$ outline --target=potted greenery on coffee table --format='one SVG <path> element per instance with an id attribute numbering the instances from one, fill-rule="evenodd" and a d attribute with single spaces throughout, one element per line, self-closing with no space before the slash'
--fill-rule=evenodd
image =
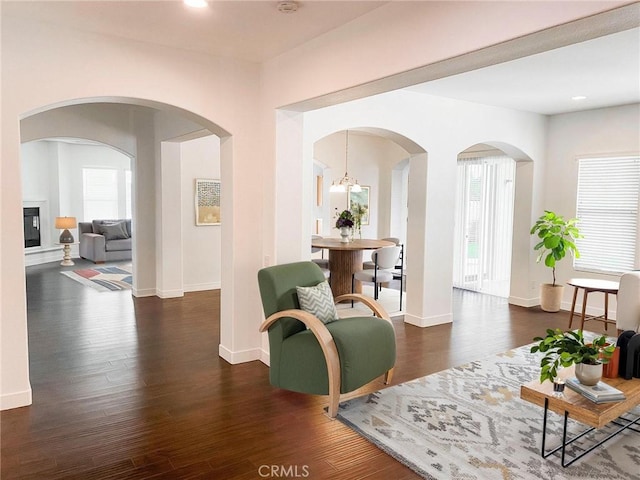
<path id="1" fill-rule="evenodd" d="M 591 342 L 586 342 L 581 330 L 564 332 L 559 329 L 547 329 L 545 337 L 535 337 L 534 341 L 539 343 L 531 347 L 531 353 L 542 352 L 544 356 L 541 361 L 540 383 L 546 380 L 554 381 L 560 368 L 576 365 L 575 373 L 579 381 L 585 385 L 595 385 L 602 378 L 602 365 L 608 363 L 615 349 L 615 345 L 609 345 L 605 335 L 594 338 Z"/>
<path id="2" fill-rule="evenodd" d="M 575 244 L 575 240 L 582 237 L 576 225 L 577 218 L 567 220 L 551 211 L 545 210 L 544 214 L 535 222 L 530 231 L 531 235 L 536 234 L 541 241 L 534 246 L 534 250 L 540 253 L 535 261 L 539 262 L 544 258 L 544 265 L 551 268 L 553 280 L 552 284 L 544 283 L 540 285 L 540 297 L 541 307 L 544 311 L 553 312 L 559 312 L 564 286 L 556 284 L 555 266 L 557 262 L 565 258 L 568 253 L 577 258 L 581 257 Z"/>

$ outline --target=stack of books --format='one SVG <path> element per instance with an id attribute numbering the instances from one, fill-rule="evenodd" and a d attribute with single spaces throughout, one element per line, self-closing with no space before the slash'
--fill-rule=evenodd
<path id="1" fill-rule="evenodd" d="M 598 404 L 603 403 L 621 401 L 627 399 L 626 398 L 623 392 L 601 381 L 593 386 L 587 386 L 582 384 L 574 377 L 566 379 L 566 385 L 573 390 L 581 394 L 590 400 Z"/>

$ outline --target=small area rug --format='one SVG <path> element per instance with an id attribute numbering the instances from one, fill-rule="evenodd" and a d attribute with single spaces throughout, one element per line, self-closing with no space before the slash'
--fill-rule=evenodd
<path id="1" fill-rule="evenodd" d="M 536 378 L 539 374 L 540 354 L 531 354 L 530 345 L 385 389 L 341 404 L 338 419 L 424 478 L 441 480 L 504 479 L 605 479 L 640 480 L 640 434 L 627 430 L 568 467 L 562 468 L 558 453 L 544 459 L 540 455 L 543 409 L 519 398 L 520 385 Z M 547 437 L 547 450 L 559 445 L 562 437 L 562 417 L 550 412 Z M 579 446 L 605 436 L 611 429 L 605 428 L 587 435 L 576 442 Z M 583 432 L 586 426 L 570 421 L 570 432 Z M 632 413 L 640 416 L 640 407 L 636 407 Z M 576 450 L 568 447 L 568 454 L 574 456 Z"/>
<path id="2" fill-rule="evenodd" d="M 100 267 L 85 269 L 78 269 L 71 271 L 63 271 L 62 274 L 84 285 L 101 292 L 128 290 L 132 289 L 132 274 L 130 265 L 120 265 L 111 267 Z"/>

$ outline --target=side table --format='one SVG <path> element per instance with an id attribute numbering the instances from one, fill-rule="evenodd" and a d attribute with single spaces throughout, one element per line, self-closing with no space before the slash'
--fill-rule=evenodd
<path id="1" fill-rule="evenodd" d="M 575 308 L 578 291 L 583 289 L 583 301 L 582 305 L 580 329 L 583 330 L 585 322 L 591 320 L 597 320 L 605 323 L 605 330 L 609 330 L 607 325 L 611 323 L 615 325 L 615 320 L 608 320 L 608 294 L 617 294 L 619 287 L 619 282 L 595 279 L 570 279 L 567 284 L 574 287 L 574 291 L 569 323 L 569 330 L 571 327 L 575 313 Z M 604 293 L 604 315 L 594 316 L 586 316 L 587 299 L 589 294 L 593 292 L 600 292 Z"/>
<path id="2" fill-rule="evenodd" d="M 71 266 L 75 265 L 75 264 L 71 258 L 71 254 L 70 249 L 72 244 L 75 244 L 75 242 L 73 243 L 57 243 L 58 245 L 62 245 L 63 247 L 63 259 L 60 265 L 65 266 Z"/>

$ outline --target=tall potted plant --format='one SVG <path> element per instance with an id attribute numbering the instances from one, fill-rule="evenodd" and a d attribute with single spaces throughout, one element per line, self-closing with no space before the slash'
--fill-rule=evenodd
<path id="1" fill-rule="evenodd" d="M 544 214 L 535 222 L 530 231 L 531 235 L 537 235 L 540 241 L 534 246 L 534 250 L 539 252 L 536 262 L 541 262 L 544 258 L 544 265 L 552 269 L 553 282 L 540 284 L 540 293 L 541 308 L 545 311 L 556 312 L 560 310 L 564 286 L 556 284 L 556 263 L 566 257 L 567 253 L 578 259 L 580 255 L 574 240 L 582 237 L 576 225 L 577 218 L 567 220 L 551 211 L 545 210 Z"/>

